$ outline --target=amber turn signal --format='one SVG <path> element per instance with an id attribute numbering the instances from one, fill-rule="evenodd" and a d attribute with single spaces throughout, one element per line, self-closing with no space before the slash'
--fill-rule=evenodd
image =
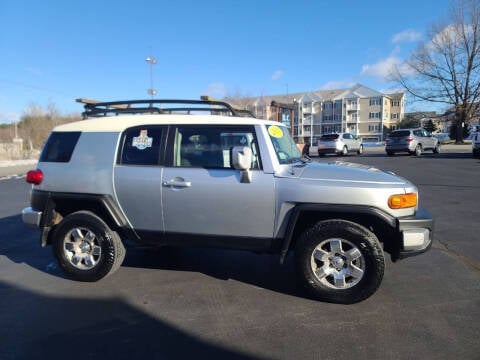
<path id="1" fill-rule="evenodd" d="M 390 196 L 388 202 L 389 207 L 393 209 L 398 209 L 414 207 L 417 205 L 417 194 L 415 193 L 408 193 L 406 194 L 398 194 Z"/>

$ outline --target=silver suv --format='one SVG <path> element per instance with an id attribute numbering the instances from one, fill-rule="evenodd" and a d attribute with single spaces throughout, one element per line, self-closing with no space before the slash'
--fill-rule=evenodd
<path id="1" fill-rule="evenodd" d="M 330 134 L 323 134 L 318 142 L 318 152 L 319 156 L 323 156 L 326 154 L 335 154 L 345 156 L 350 152 L 355 152 L 359 155 L 363 153 L 363 144 L 361 139 L 352 134 L 348 133 L 334 133 Z"/>
<path id="2" fill-rule="evenodd" d="M 413 155 L 419 156 L 426 150 L 430 150 L 437 155 L 440 151 L 440 143 L 438 139 L 422 128 L 417 128 L 413 129 L 405 129 L 395 130 L 390 133 L 386 139 L 386 144 L 385 148 L 387 155 L 392 156 L 398 152 L 407 152 Z"/>
<path id="3" fill-rule="evenodd" d="M 32 183 L 31 206 L 23 210 L 23 222 L 39 228 L 41 246 L 52 245 L 54 255 L 62 269 L 72 278 L 81 281 L 97 281 L 117 270 L 125 257 L 127 244 L 219 247 L 277 254 L 282 264 L 293 251 L 301 283 L 318 299 L 339 303 L 355 303 L 372 295 L 380 285 L 384 274 L 386 251 L 393 261 L 426 251 L 431 245 L 433 234 L 433 219 L 418 203 L 418 190 L 414 184 L 391 173 L 365 166 L 343 163 L 315 163 L 301 156 L 287 129 L 282 123 L 246 117 L 225 103 L 208 101 L 135 101 L 86 104 L 85 120 L 56 127 L 45 144 L 36 169 L 27 173 L 27 182 Z"/>

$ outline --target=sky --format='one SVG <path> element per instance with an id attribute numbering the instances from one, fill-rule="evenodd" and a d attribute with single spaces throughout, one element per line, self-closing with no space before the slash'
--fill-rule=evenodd
<path id="1" fill-rule="evenodd" d="M 51 103 L 64 114 L 79 113 L 84 109 L 75 99 L 86 98 L 104 101 L 147 99 L 152 79 L 158 98 L 198 99 L 205 94 L 220 98 L 227 96 L 255 96 L 305 92 L 326 89 L 342 89 L 358 83 L 379 91 L 397 90 L 399 85 L 388 80 L 388 71 L 392 64 L 400 64 L 424 40 L 431 24 L 447 18 L 450 0 L 423 1 L 415 0 L 392 1 L 388 0 L 315 0 L 311 1 L 239 0 L 112 1 L 92 0 L 74 1 L 56 0 L 0 0 L 0 123 L 11 123 L 19 120 L 26 109 L 33 104 L 46 108 Z M 153 56 L 158 62 L 153 66 L 145 61 L 147 56 Z M 418 106 L 407 102 L 406 111 L 416 111 Z"/>

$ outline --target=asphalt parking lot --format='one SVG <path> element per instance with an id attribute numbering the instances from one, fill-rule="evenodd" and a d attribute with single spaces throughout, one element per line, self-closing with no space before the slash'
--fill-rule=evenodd
<path id="1" fill-rule="evenodd" d="M 366 164 L 393 171 L 418 185 L 420 192 L 420 201 L 436 218 L 435 244 L 428 253 L 394 263 L 388 262 L 383 282 L 377 293 L 365 301 L 349 306 L 324 303 L 309 299 L 297 286 L 291 257 L 284 266 L 279 264 L 277 256 L 218 250 L 169 248 L 152 251 L 137 249 L 128 252 L 124 264 L 114 275 L 96 283 L 78 283 L 65 278 L 54 262 L 50 248 L 39 247 L 38 232 L 21 224 L 20 210 L 28 204 L 28 186 L 21 177 L 23 167 L 2 175 L 0 187 L 0 359 L 60 358 L 64 359 L 133 358 L 296 359 L 480 359 L 480 222 L 480 159 L 472 159 L 469 147 L 448 146 L 438 155 L 426 154 L 418 158 L 407 155 L 387 156 L 380 150 L 368 148 L 363 156 L 313 158 L 315 162 L 348 161 Z"/>

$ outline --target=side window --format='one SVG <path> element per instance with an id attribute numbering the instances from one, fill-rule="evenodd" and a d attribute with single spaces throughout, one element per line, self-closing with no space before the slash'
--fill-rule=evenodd
<path id="1" fill-rule="evenodd" d="M 191 167 L 214 168 L 220 169 L 224 168 L 231 169 L 230 158 L 230 150 L 235 146 L 247 146 L 251 148 L 253 156 L 252 163 L 252 169 L 260 169 L 260 162 L 258 148 L 253 127 L 231 126 L 191 126 L 185 125 L 176 128 L 175 137 L 174 166 L 179 167 Z"/>
<path id="2" fill-rule="evenodd" d="M 151 126 L 141 126 L 128 129 L 123 133 L 121 144 L 120 153 L 118 157 L 117 163 L 123 165 L 159 165 L 160 145 L 162 138 L 163 127 L 149 125 Z"/>
<path id="3" fill-rule="evenodd" d="M 41 162 L 69 162 L 72 155 L 74 149 L 77 143 L 80 136 L 81 132 L 52 132 L 47 141 L 44 147 L 39 160 Z"/>
<path id="4" fill-rule="evenodd" d="M 424 136 L 423 135 L 422 131 L 418 130 L 414 130 L 416 131 L 413 131 L 414 135 L 420 137 Z"/>

